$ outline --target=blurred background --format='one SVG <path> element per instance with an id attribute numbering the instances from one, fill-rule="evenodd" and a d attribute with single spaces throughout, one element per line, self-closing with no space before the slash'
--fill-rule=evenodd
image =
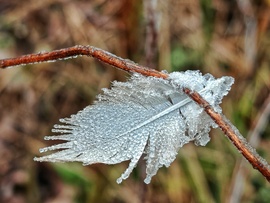
<path id="1" fill-rule="evenodd" d="M 270 4 L 269 0 L 246 1 L 236 0 L 166 0 L 147 0 L 143 1 L 133 0 L 41 0 L 0 0 L 0 58 L 14 57 L 25 54 L 58 49 L 78 45 L 92 45 L 149 67 L 169 71 L 199 70 L 204 73 L 210 73 L 216 77 L 227 75 L 234 77 L 236 81 L 231 91 L 222 104 L 223 112 L 240 131 L 257 149 L 260 154 L 270 162 L 270 129 L 269 124 L 270 104 Z M 101 88 L 109 87 L 112 80 L 125 81 L 129 74 L 103 64 L 93 58 L 83 57 L 75 59 L 17 67 L 0 71 L 0 202 L 20 203 L 27 202 L 39 203 L 74 202 L 78 203 L 99 202 L 130 203 L 145 202 L 261 202 L 270 202 L 270 186 L 261 174 L 244 161 L 241 156 L 220 130 L 211 130 L 211 142 L 205 147 L 198 147 L 191 143 L 184 146 L 175 160 L 169 168 L 161 168 L 148 186 L 143 183 L 144 175 L 143 160 L 129 178 L 118 186 L 115 181 L 126 168 L 127 162 L 116 165 L 106 165 L 98 164 L 84 167 L 79 163 L 70 163 L 58 164 L 33 162 L 33 157 L 39 156 L 39 148 L 53 144 L 53 142 L 43 141 L 43 137 L 51 134 L 50 130 L 60 118 L 68 117 L 92 103 Z"/>

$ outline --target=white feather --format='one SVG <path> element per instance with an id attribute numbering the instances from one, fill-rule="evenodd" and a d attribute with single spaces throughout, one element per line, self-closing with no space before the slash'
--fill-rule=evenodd
<path id="1" fill-rule="evenodd" d="M 214 109 L 220 112 L 221 108 L 218 105 L 221 101 L 224 95 L 228 93 L 233 82 L 233 78 L 229 77 L 223 77 L 219 79 L 214 78 L 209 74 L 203 76 L 199 71 L 187 71 L 171 73 L 167 80 L 159 78 L 150 77 L 146 77 L 139 74 L 133 74 L 127 82 L 112 82 L 112 89 L 103 89 L 104 93 L 98 96 L 95 103 L 74 115 L 69 118 L 61 119 L 59 121 L 65 125 L 55 125 L 53 131 L 63 135 L 45 137 L 46 140 L 63 140 L 68 142 L 44 148 L 39 151 L 43 152 L 61 149 L 60 151 L 41 157 L 34 159 L 38 161 L 65 162 L 70 161 L 79 161 L 86 165 L 96 163 L 114 164 L 130 160 L 130 165 L 117 181 L 118 183 L 127 178 L 135 167 L 142 154 L 146 154 L 146 177 L 145 182 L 150 183 L 152 177 L 157 173 L 158 169 L 164 165 L 168 167 L 174 160 L 180 147 L 189 142 L 194 140 L 196 145 L 205 145 L 210 139 L 208 134 L 211 127 L 216 127 L 216 125 L 206 113 L 196 104 L 187 97 L 182 91 L 182 87 L 187 87 L 198 92 L 212 105 Z"/>

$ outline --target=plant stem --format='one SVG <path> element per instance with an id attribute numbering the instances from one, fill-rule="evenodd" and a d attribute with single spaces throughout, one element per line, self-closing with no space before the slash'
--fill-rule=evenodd
<path id="1" fill-rule="evenodd" d="M 130 72 L 136 72 L 146 76 L 152 76 L 166 79 L 168 76 L 168 74 L 144 67 L 131 61 L 127 59 L 123 59 L 101 49 L 90 46 L 83 46 L 79 45 L 72 47 L 43 53 L 33 54 L 26 55 L 14 58 L 0 60 L 0 66 L 2 69 L 13 66 L 30 64 L 44 62 L 53 62 L 56 60 L 64 60 L 69 58 L 73 58 L 84 55 L 93 57 L 105 63 L 113 66 L 120 69 Z M 198 93 L 187 88 L 184 88 L 183 91 L 194 101 L 203 108 L 206 112 L 220 128 L 235 146 L 251 164 L 254 168 L 261 172 L 261 173 L 270 183 L 270 167 L 268 163 L 261 157 L 257 153 L 250 145 L 240 133 L 236 127 L 231 124 L 231 123 L 223 114 L 215 112 L 211 105 L 198 94 Z"/>
<path id="2" fill-rule="evenodd" d="M 57 60 L 65 60 L 71 58 L 75 58 L 78 56 L 91 56 L 105 63 L 128 72 L 135 72 L 140 73 L 143 75 L 166 78 L 168 75 L 164 73 L 139 65 L 128 59 L 123 59 L 119 57 L 101 49 L 90 46 L 86 46 L 78 45 L 76 46 L 62 49 L 49 52 L 40 53 L 36 54 L 30 54 L 14 58 L 0 60 L 0 68 L 5 68 L 14 66 L 32 64 L 44 62 L 54 62 Z"/>

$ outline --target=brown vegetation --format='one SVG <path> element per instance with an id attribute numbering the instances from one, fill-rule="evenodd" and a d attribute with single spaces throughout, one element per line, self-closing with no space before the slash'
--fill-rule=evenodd
<path id="1" fill-rule="evenodd" d="M 160 1 L 156 5 L 151 1 L 106 1 L 102 0 L 90 1 L 55 0 L 33 1 L 8 1 L 2 0 L 0 6 L 0 57 L 4 58 L 72 46 L 76 44 L 91 45 L 107 50 L 124 58 L 128 58 L 146 66 L 153 66 L 170 71 L 192 69 L 198 69 L 205 73 L 209 72 L 216 76 L 231 75 L 237 80 L 232 92 L 225 100 L 223 106 L 224 114 L 228 116 L 243 134 L 250 134 L 265 158 L 269 161 L 269 127 L 259 122 L 267 123 L 269 112 L 269 56 L 269 3 L 262 1 L 243 5 L 237 1 L 198 1 Z M 0 72 L 0 142 L 1 166 L 0 171 L 1 179 L 0 198 L 5 202 L 51 202 L 55 201 L 76 202 L 138 202 L 145 200 L 152 202 L 222 202 L 232 200 L 232 191 L 237 192 L 242 202 L 251 201 L 268 202 L 270 198 L 266 192 L 269 187 L 261 176 L 249 166 L 238 168 L 241 157 L 227 140 L 214 131 L 211 142 L 207 147 L 199 148 L 188 145 L 181 150 L 177 159 L 170 168 L 160 171 L 150 186 L 143 186 L 141 177 L 144 170 L 138 169 L 136 174 L 120 186 L 113 181 L 123 171 L 124 165 L 112 166 L 101 165 L 82 167 L 78 164 L 39 164 L 32 161 L 39 148 L 49 144 L 42 141 L 43 136 L 49 134 L 52 126 L 59 118 L 68 116 L 89 104 L 102 87 L 107 87 L 113 79 L 125 80 L 125 73 L 103 65 L 92 59 L 81 58 L 18 69 L 10 69 Z M 245 176 L 246 185 L 240 189 L 235 189 L 240 175 Z"/>

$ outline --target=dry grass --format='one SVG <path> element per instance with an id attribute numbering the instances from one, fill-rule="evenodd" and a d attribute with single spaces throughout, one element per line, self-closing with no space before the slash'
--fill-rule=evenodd
<path id="1" fill-rule="evenodd" d="M 256 128 L 256 120 L 264 111 L 264 104 L 270 93 L 270 31 L 269 27 L 270 13 L 269 1 L 259 1 L 245 7 L 237 1 L 218 0 L 214 1 L 158 1 L 158 5 L 152 5 L 150 1 L 111 1 L 101 0 L 85 1 L 63 0 L 23 1 L 15 0 L 11 1 L 1 0 L 0 5 L 0 57 L 5 58 L 29 53 L 68 47 L 78 44 L 95 46 L 109 51 L 124 58 L 128 58 L 142 64 L 170 71 L 193 69 L 198 69 L 205 73 L 209 72 L 217 77 L 228 75 L 235 77 L 236 82 L 232 90 L 223 103 L 223 111 L 244 135 Z M 112 166 L 98 165 L 83 167 L 76 163 L 68 164 L 42 164 L 33 162 L 32 158 L 37 155 L 40 147 L 51 144 L 42 140 L 44 136 L 50 134 L 50 130 L 59 118 L 66 117 L 90 104 L 103 87 L 108 87 L 111 80 L 126 80 L 127 74 L 104 65 L 90 58 L 80 58 L 71 60 L 3 70 L 0 73 L 0 202 L 172 202 L 229 202 L 235 183 L 239 160 L 242 158 L 227 139 L 216 129 L 212 134 L 212 141 L 205 147 L 196 147 L 190 144 L 182 148 L 177 159 L 170 168 L 160 170 L 150 185 L 144 186 L 142 182 L 143 176 L 143 166 L 139 166 L 128 180 L 119 186 L 114 181 L 125 168 L 127 163 Z M 270 202 L 269 186 L 260 174 L 247 165 L 243 170 L 245 184 L 243 188 L 234 190 L 239 194 L 240 202 Z M 269 140 L 270 129 L 266 118 L 266 126 L 260 130 L 260 135 L 257 139 L 259 152 L 270 161 Z M 157 26 L 151 27 L 149 21 Z"/>

